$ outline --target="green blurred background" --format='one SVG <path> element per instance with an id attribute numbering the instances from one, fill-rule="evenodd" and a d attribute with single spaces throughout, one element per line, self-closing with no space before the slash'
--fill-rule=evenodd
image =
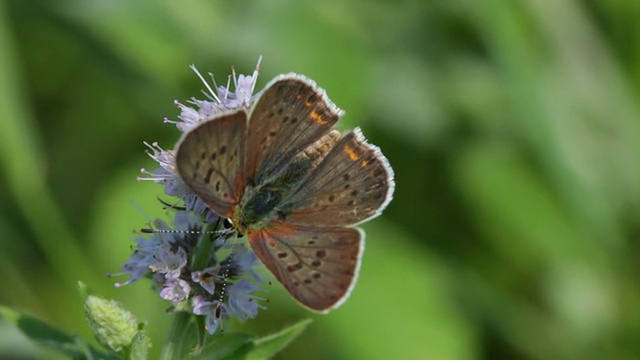
<path id="1" fill-rule="evenodd" d="M 292 71 L 306 74 L 326 89 L 333 102 L 347 111 L 341 130 L 361 126 L 371 142 L 380 146 L 396 172 L 396 197 L 382 217 L 364 225 L 368 238 L 360 280 L 347 304 L 328 315 L 315 315 L 299 307 L 276 283 L 269 288 L 269 309 L 245 324 L 228 324 L 228 328 L 264 335 L 309 316 L 315 320 L 308 330 L 276 358 L 291 359 L 640 359 L 640 221 L 640 1 L 553 1 L 463 0 L 433 1 L 240 1 L 0 0 L 0 272 L 3 276 L 0 303 L 43 318 L 69 332 L 90 338 L 75 283 L 81 279 L 103 295 L 120 301 L 149 324 L 156 357 L 172 316 L 163 311 L 169 306 L 142 281 L 118 290 L 104 273 L 116 271 L 129 255 L 133 230 L 145 225 L 148 216 L 164 215 L 156 197 L 162 194 L 161 186 L 135 180 L 140 168 L 155 165 L 144 153 L 143 139 L 171 149 L 180 133 L 161 119 L 179 114 L 172 102 L 200 95 L 202 84 L 187 66 L 193 63 L 203 72 L 213 71 L 223 83 L 232 64 L 241 73 L 251 73 L 260 54 L 264 56 L 258 89 L 278 74 Z M 49 358 L 8 327 L 0 322 L 0 358 Z"/>

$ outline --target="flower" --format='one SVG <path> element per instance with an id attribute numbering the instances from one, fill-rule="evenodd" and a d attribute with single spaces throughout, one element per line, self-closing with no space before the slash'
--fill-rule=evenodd
<path id="1" fill-rule="evenodd" d="M 194 108 L 181 103 L 176 100 L 174 102 L 182 112 L 178 115 L 178 121 L 164 119 L 165 123 L 175 124 L 180 131 L 187 132 L 202 122 L 210 120 L 223 113 L 240 108 L 248 109 L 259 95 L 254 93 L 262 57 L 260 57 L 252 75 L 245 75 L 241 74 L 237 76 L 234 67 L 226 87 L 217 85 L 211 73 L 214 88 L 211 87 L 199 71 L 191 64 L 192 69 L 201 80 L 209 92 L 204 92 L 206 100 L 192 98 L 187 103 L 196 107 Z M 143 142 L 147 147 L 147 154 L 160 165 L 160 166 L 150 171 L 143 167 L 140 171 L 145 176 L 137 176 L 138 181 L 151 181 L 164 185 L 165 194 L 180 198 L 183 202 L 186 210 L 192 210 L 197 213 L 204 213 L 207 221 L 212 222 L 217 220 L 217 216 L 211 212 L 203 201 L 187 187 L 178 174 L 175 164 L 175 152 L 171 150 L 165 150 L 156 142 Z M 232 78 L 235 91 L 230 88 Z"/>
<path id="2" fill-rule="evenodd" d="M 197 283 L 201 285 L 209 294 L 214 294 L 215 290 L 215 285 L 216 281 L 220 281 L 221 280 L 218 274 L 218 268 L 211 267 L 201 271 L 196 271 L 192 272 L 192 280 Z"/>
<path id="3" fill-rule="evenodd" d="M 197 109 L 183 104 L 176 100 L 174 102 L 181 111 L 177 121 L 165 118 L 163 122 L 174 124 L 181 132 L 186 132 L 204 121 L 209 120 L 225 112 L 239 108 L 249 108 L 258 95 L 253 95 L 258 76 L 262 57 L 260 57 L 252 75 L 242 75 L 236 76 L 234 67 L 226 87 L 222 86 L 217 86 L 213 74 L 210 74 L 214 87 L 212 88 L 195 66 L 191 65 L 192 69 L 203 83 L 208 92 L 204 92 L 206 100 L 191 98 L 187 104 L 194 105 Z M 231 78 L 233 81 L 235 91 L 231 91 Z"/>
<path id="4" fill-rule="evenodd" d="M 243 321 L 256 316 L 259 309 L 266 308 L 258 303 L 263 299 L 252 294 L 260 290 L 259 284 L 264 282 L 254 269 L 259 263 L 254 253 L 242 244 L 231 244 L 227 242 L 229 231 L 217 229 L 220 224 L 220 218 L 210 211 L 206 203 L 189 188 L 182 180 L 176 169 L 175 151 L 164 149 L 155 142 L 145 142 L 147 153 L 159 166 L 150 171 L 143 168 L 138 180 L 150 181 L 163 185 L 165 194 L 176 199 L 175 201 L 161 201 L 167 208 L 173 210 L 172 224 L 157 219 L 152 229 L 142 230 L 143 235 L 134 239 L 136 244 L 131 256 L 122 267 L 121 275 L 130 275 L 129 279 L 122 283 L 116 283 L 117 288 L 132 283 L 144 277 L 152 279 L 160 297 L 171 302 L 182 310 L 189 307 L 194 315 L 205 316 L 206 329 L 211 334 L 215 333 L 226 317 L 234 316 Z M 165 119 L 165 123 L 175 124 L 180 131 L 186 132 L 204 121 L 208 121 L 225 112 L 241 108 L 249 108 L 257 97 L 254 93 L 261 57 L 252 75 L 237 75 L 234 68 L 226 86 L 218 86 L 212 76 L 213 87 L 209 85 L 202 75 L 195 67 L 191 67 L 204 84 L 206 89 L 204 100 L 192 98 L 185 104 L 175 101 L 180 111 L 177 121 Z M 213 230 L 203 230 L 203 223 L 213 224 Z M 234 89 L 230 90 L 232 80 Z"/>
<path id="5" fill-rule="evenodd" d="M 183 247 L 178 247 L 176 251 L 170 249 L 165 247 L 163 249 L 161 246 L 154 256 L 157 262 L 151 265 L 150 267 L 152 271 L 157 272 L 164 273 L 167 280 L 171 280 L 178 279 L 187 263 L 187 254 Z"/>
<path id="6" fill-rule="evenodd" d="M 257 302 L 263 299 L 252 294 L 260 290 L 259 284 L 264 283 L 256 272 L 255 267 L 260 265 L 255 256 L 244 244 L 229 244 L 226 240 L 227 231 L 207 232 L 202 229 L 202 215 L 198 216 L 192 211 L 179 211 L 175 212 L 172 226 L 161 220 L 154 221 L 156 228 L 145 230 L 150 239 L 139 237 L 135 238 L 136 245 L 130 258 L 122 267 L 122 274 L 129 274 L 131 278 L 123 283 L 116 283 L 117 288 L 134 282 L 143 277 L 151 277 L 159 289 L 159 297 L 176 305 L 191 298 L 192 312 L 196 315 L 206 316 L 207 330 L 212 334 L 219 326 L 219 322 L 224 318 L 232 315 L 243 321 L 256 316 L 259 309 L 265 309 Z M 204 254 L 206 259 L 200 267 L 196 260 Z M 211 240 L 211 235 L 218 236 Z"/>
<path id="7" fill-rule="evenodd" d="M 229 296 L 229 303 L 231 311 L 236 315 L 236 317 L 242 321 L 246 321 L 248 318 L 252 318 L 256 316 L 259 308 L 266 309 L 255 300 L 265 300 L 251 294 L 259 290 L 259 286 L 248 279 L 244 278 L 238 282 L 227 287 L 227 291 Z"/>
<path id="8" fill-rule="evenodd" d="M 259 283 L 264 283 L 265 281 L 255 272 L 254 268 L 260 265 L 256 255 L 250 250 L 245 246 L 239 246 L 235 248 L 234 257 L 235 263 L 238 265 L 240 273 L 245 273 L 249 274 Z"/>
<path id="9" fill-rule="evenodd" d="M 155 249 L 158 245 L 158 242 L 147 241 L 146 239 L 140 237 L 135 239 L 137 246 L 131 257 L 125 263 L 121 268 L 122 272 L 130 275 L 129 279 L 123 283 L 116 283 L 116 287 L 120 287 L 136 281 L 146 275 L 150 272 L 150 267 L 156 260 L 152 257 L 155 253 Z"/>
<path id="10" fill-rule="evenodd" d="M 169 278 L 159 293 L 161 298 L 165 300 L 171 301 L 175 304 L 181 302 L 187 298 L 191 290 L 191 287 L 188 282 L 178 278 L 173 279 Z"/>
<path id="11" fill-rule="evenodd" d="M 228 316 L 228 311 L 226 306 L 218 300 L 210 301 L 205 300 L 204 296 L 199 295 L 193 298 L 193 310 L 194 314 L 199 315 L 206 316 L 205 323 L 205 327 L 209 334 L 214 334 L 219 326 L 221 326 L 221 321 L 223 316 Z"/>

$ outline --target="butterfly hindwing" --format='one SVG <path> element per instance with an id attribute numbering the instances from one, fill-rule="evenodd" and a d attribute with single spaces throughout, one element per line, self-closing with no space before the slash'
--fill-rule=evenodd
<path id="1" fill-rule="evenodd" d="M 326 228 L 308 227 L 293 227 L 275 223 L 272 227 L 249 233 L 249 242 L 256 255 L 283 285 L 293 297 L 303 305 L 313 310 L 325 312 L 337 307 L 348 297 L 357 277 L 360 264 L 360 259 L 364 246 L 364 234 L 360 229 L 335 227 Z"/>
<path id="2" fill-rule="evenodd" d="M 244 158 L 247 121 L 246 111 L 237 111 L 213 119 L 199 125 L 185 134 L 176 147 L 176 167 L 182 179 L 209 207 L 217 215 L 229 217 L 242 194 L 244 190 Z"/>
<path id="3" fill-rule="evenodd" d="M 391 200 L 394 188 L 393 172 L 386 159 L 377 147 L 368 143 L 358 128 L 342 137 L 322 160 L 283 202 L 280 206 L 282 219 L 293 224 L 319 226 L 347 226 L 357 224 L 379 215 Z"/>
<path id="4" fill-rule="evenodd" d="M 251 112 L 248 131 L 247 150 L 247 176 L 255 184 L 261 184 L 276 176 L 295 155 L 330 131 L 342 115 L 342 111 L 337 108 L 326 96 L 324 90 L 317 88 L 314 82 L 301 75 L 288 74 L 277 77 L 268 85 Z"/>

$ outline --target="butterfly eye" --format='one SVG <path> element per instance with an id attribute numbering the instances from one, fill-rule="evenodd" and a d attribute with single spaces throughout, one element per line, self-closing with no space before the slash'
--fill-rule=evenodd
<path id="1" fill-rule="evenodd" d="M 223 225 L 225 229 L 229 229 L 233 228 L 233 221 L 232 223 L 231 219 L 225 218 L 223 222 Z"/>

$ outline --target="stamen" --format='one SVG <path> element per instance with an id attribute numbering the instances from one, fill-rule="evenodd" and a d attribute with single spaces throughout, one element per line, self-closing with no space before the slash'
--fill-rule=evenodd
<path id="1" fill-rule="evenodd" d="M 256 67 L 252 76 L 252 81 L 251 94 L 253 94 L 257 82 L 257 78 L 260 70 L 260 65 L 263 57 L 260 54 Z"/>
<path id="2" fill-rule="evenodd" d="M 233 80 L 234 84 L 234 88 L 236 89 L 237 92 L 238 87 L 237 80 L 237 76 L 235 70 L 235 66 L 232 65 L 231 67 Z"/>
<path id="3" fill-rule="evenodd" d="M 191 69 L 194 71 L 204 84 L 208 90 L 216 101 L 221 102 L 221 101 L 217 95 L 211 88 L 199 71 L 196 68 L 194 64 L 190 65 Z"/>
<path id="4" fill-rule="evenodd" d="M 228 80 L 225 93 L 225 100 L 229 99 L 228 98 L 228 94 L 230 93 L 230 87 L 231 77 L 233 76 L 229 75 L 228 78 Z"/>
<path id="5" fill-rule="evenodd" d="M 216 89 L 216 91 L 219 89 L 218 85 L 216 81 L 213 73 L 211 72 L 208 73 L 211 78 L 212 82 L 213 86 L 214 84 L 214 89 Z"/>

